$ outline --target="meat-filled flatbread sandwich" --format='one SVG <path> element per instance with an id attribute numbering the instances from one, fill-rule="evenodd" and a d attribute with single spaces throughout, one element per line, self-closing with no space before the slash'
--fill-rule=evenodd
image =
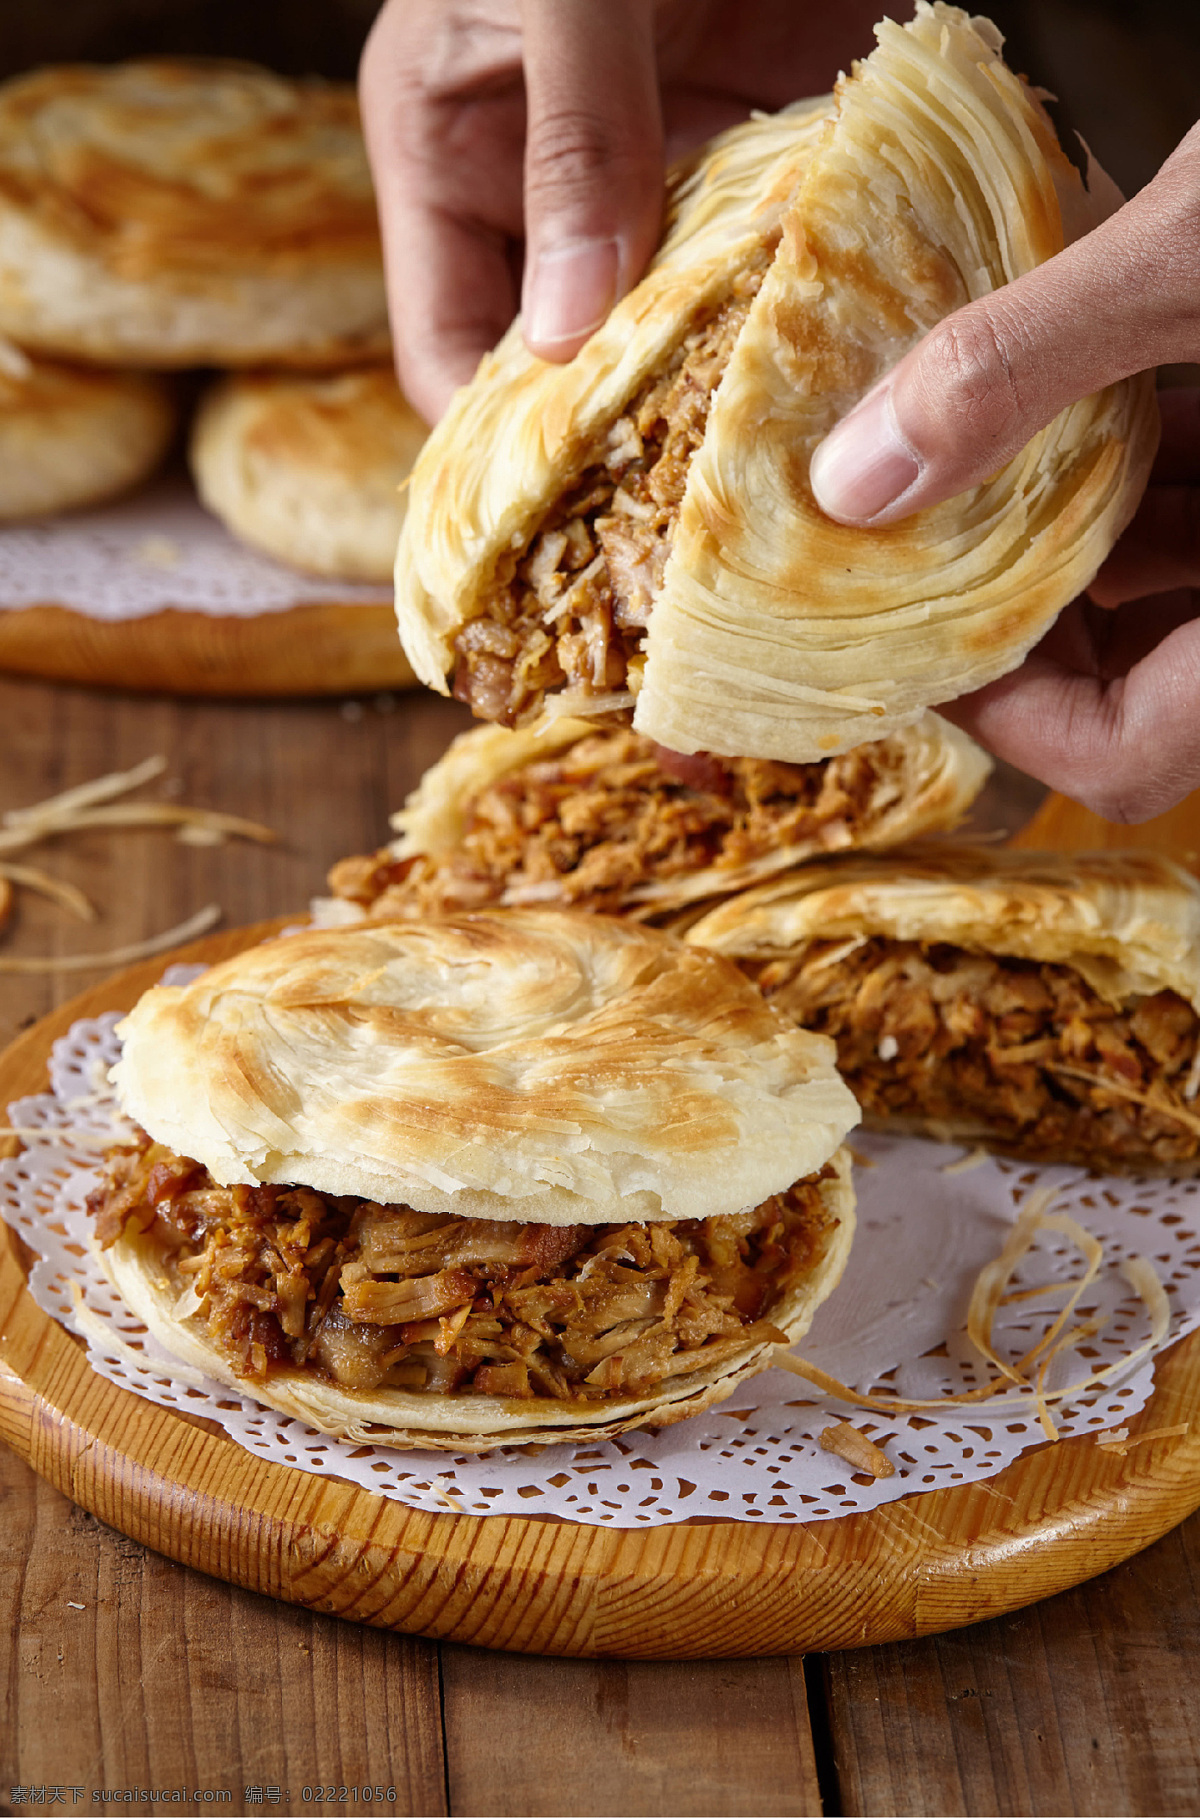
<path id="1" fill-rule="evenodd" d="M 151 989 L 120 1026 L 124 1053 L 113 1075 L 121 1105 L 147 1135 L 112 1152 L 91 1203 L 101 1261 L 126 1301 L 174 1356 L 323 1431 L 403 1445 L 481 1451 L 534 1438 L 587 1438 L 676 1421 L 727 1396 L 737 1381 L 769 1365 L 775 1345 L 798 1338 L 841 1274 L 853 1231 L 853 1197 L 842 1140 L 858 1109 L 833 1067 L 834 1048 L 771 1008 L 734 965 L 630 921 L 561 912 L 516 910 L 294 935 L 242 953 L 187 986 Z"/>
<path id="2" fill-rule="evenodd" d="M 646 275 L 567 366 L 542 363 L 525 350 L 518 322 L 454 401 L 415 467 L 397 562 L 397 610 L 407 654 L 421 681 L 466 700 L 479 717 L 522 726 L 548 714 L 607 711 L 671 750 L 811 762 L 879 736 L 1015 667 L 1063 606 L 1086 587 L 1134 510 L 1158 438 L 1152 376 L 1133 377 L 1069 407 L 989 480 L 896 526 L 863 531 L 834 524 L 817 509 L 809 482 L 809 457 L 831 428 L 942 318 L 1038 266 L 1105 219 L 1120 197 L 1097 169 L 1086 183 L 1064 154 L 1035 92 L 1005 66 L 996 28 L 951 6 L 920 2 L 912 22 L 877 26 L 878 48 L 840 84 L 834 102 L 811 103 L 727 132 L 672 181 L 662 245 Z"/>
<path id="3" fill-rule="evenodd" d="M 737 960 L 776 1006 L 837 1041 L 840 1070 L 862 1104 L 866 1123 L 1002 1148 L 1036 1160 L 1081 1163 L 1103 1171 L 1190 1175 L 1200 1168 L 1200 884 L 1169 860 L 1148 852 L 1048 853 L 947 847 L 817 864 L 721 905 L 691 928 L 686 938 Z"/>
<path id="4" fill-rule="evenodd" d="M 990 760 L 964 733 L 929 712 L 914 726 L 830 759 L 806 765 L 671 753 L 628 728 L 597 728 L 586 720 L 559 720 L 537 731 L 481 727 L 462 735 L 425 775 L 393 823 L 402 837 L 376 854 L 344 859 L 329 874 L 333 899 L 317 903 L 318 920 L 416 916 L 494 904 L 558 904 L 652 918 L 745 888 L 776 872 L 835 850 L 884 847 L 953 825 L 964 815 L 990 771 Z"/>

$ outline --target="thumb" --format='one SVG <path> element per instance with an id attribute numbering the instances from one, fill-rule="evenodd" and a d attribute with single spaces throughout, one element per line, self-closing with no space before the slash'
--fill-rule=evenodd
<path id="1" fill-rule="evenodd" d="M 1196 360 L 1200 340 L 1200 128 L 1194 128 L 1151 184 L 1099 227 L 1039 267 L 946 318 L 884 378 L 826 438 L 813 455 L 810 480 L 819 506 L 839 523 L 884 525 L 947 499 L 994 474 L 1066 406 L 1124 377 L 1162 362 Z"/>
<path id="2" fill-rule="evenodd" d="M 657 73 L 653 6 L 638 0 L 522 0 L 528 120 L 525 171 L 526 260 L 523 301 L 524 335 L 532 353 L 563 362 L 574 354 L 640 274 L 658 239 L 664 196 L 663 137 Z"/>

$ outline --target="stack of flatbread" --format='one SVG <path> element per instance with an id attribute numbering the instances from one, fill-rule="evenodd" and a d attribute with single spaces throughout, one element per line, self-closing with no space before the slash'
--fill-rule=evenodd
<path id="1" fill-rule="evenodd" d="M 402 517 L 399 489 L 425 434 L 392 376 L 375 204 L 353 91 L 346 85 L 289 80 L 247 65 L 159 59 L 106 67 L 59 66 L 19 77 L 0 88 L 0 519 L 39 516 L 100 501 L 134 486 L 157 468 L 178 427 L 180 392 L 164 375 L 194 366 L 236 368 L 205 397 L 191 437 L 192 462 L 203 499 L 242 538 L 295 566 L 347 580 L 387 581 Z"/>

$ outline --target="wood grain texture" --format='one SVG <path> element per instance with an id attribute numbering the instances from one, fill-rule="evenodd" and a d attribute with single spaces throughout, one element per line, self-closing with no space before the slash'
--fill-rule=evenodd
<path id="1" fill-rule="evenodd" d="M 0 1233 L 0 1432 L 41 1474 L 119 1530 L 174 1557 L 254 1590 L 370 1624 L 523 1653 L 639 1658 L 757 1655 L 844 1647 L 934 1633 L 1022 1606 L 1095 1574 L 1155 1539 L 1200 1503 L 1200 1334 L 1159 1360 L 1154 1396 L 1131 1430 L 1193 1422 L 1188 1435 L 1142 1446 L 1122 1460 L 1085 1437 L 1035 1451 L 984 1483 L 919 1496 L 834 1523 L 757 1526 L 713 1520 L 640 1532 L 603 1530 L 548 1521 L 427 1514 L 257 1458 L 171 1411 L 154 1408 L 92 1374 L 80 1347 L 25 1294 L 18 1248 L 6 1229 Z M 128 1006 L 162 971 L 157 959 L 132 968 L 43 1019 L 0 1056 L 0 1104 L 42 1085 L 50 1042 L 79 1016 Z M 271 924 L 209 937 L 179 955 L 216 961 L 274 930 Z"/>
<path id="2" fill-rule="evenodd" d="M 402 688 L 414 685 L 414 677 L 402 650 L 391 605 L 310 604 L 251 617 L 218 616 L 201 612 L 170 609 L 122 622 L 106 622 L 51 604 L 0 611 L 0 672 L 52 681 L 192 696 L 303 696 Z"/>
<path id="3" fill-rule="evenodd" d="M 697 1661 L 665 1668 L 661 1663 L 562 1661 L 495 1656 L 444 1645 L 442 1652 L 443 1703 L 451 1811 L 509 1818 L 589 1818 L 595 1814 L 755 1815 L 818 1814 L 822 1811 L 801 1666 L 789 1660 Z"/>
<path id="4" fill-rule="evenodd" d="M 436 1814 L 446 1810 L 437 1653 L 428 1644 L 331 1621 L 180 1569 L 100 1524 L 5 1454 L 0 1454 L 0 1506 L 4 1513 L 5 1544 L 0 1589 L 0 1809 L 11 1810 L 7 1795 L 13 1785 L 53 1786 L 230 1788 L 232 1811 L 244 1811 L 246 1785 L 275 1786 L 294 1795 L 278 1809 L 304 1811 L 303 1785 L 382 1783 L 396 1788 L 395 1813 Z"/>
<path id="5" fill-rule="evenodd" d="M 276 701 L 192 700 L 109 693 L 0 679 L 0 809 L 17 808 L 116 768 L 127 768 L 156 752 L 167 757 L 167 773 L 141 795 L 233 811 L 275 828 L 281 844 L 267 848 L 234 841 L 214 848 L 182 845 L 169 832 L 132 830 L 77 835 L 38 846 L 28 858 L 89 894 L 103 918 L 89 929 L 29 892 L 22 892 L 5 940 L 5 953 L 32 955 L 110 949 L 176 925 L 206 903 L 219 903 L 229 926 L 293 911 L 322 889 L 328 866 L 351 851 L 370 851 L 389 836 L 388 817 L 427 766 L 470 720 L 465 708 L 422 691 L 339 701 Z M 25 1022 L 77 993 L 87 976 L 0 977 L 0 1046 Z"/>
<path id="6" fill-rule="evenodd" d="M 1200 1775 L 1200 1685 L 1194 1669 L 1200 1640 L 1200 1521 L 1194 1517 L 1163 1540 L 1096 1581 L 1029 1610 L 920 1644 L 903 1644 L 833 1656 L 823 1663 L 842 1812 L 848 1813 L 1087 1814 L 1102 1818 L 1128 1813 L 1187 1815 L 1196 1812 Z"/>

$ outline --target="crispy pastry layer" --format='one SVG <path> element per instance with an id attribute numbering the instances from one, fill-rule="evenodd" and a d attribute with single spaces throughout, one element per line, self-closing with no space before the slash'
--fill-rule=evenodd
<path id="1" fill-rule="evenodd" d="M 883 21 L 877 51 L 839 87 L 835 112 L 818 132 L 813 114 L 755 123 L 720 138 L 679 187 L 659 259 L 569 368 L 548 367 L 528 356 L 516 325 L 438 427 L 416 469 L 397 565 L 397 607 L 408 654 L 422 680 L 444 689 L 447 670 L 478 713 L 510 724 L 591 703 L 670 748 L 809 762 L 864 742 L 1014 667 L 1064 604 L 1085 587 L 1134 510 L 1158 437 L 1152 384 L 1144 374 L 1070 407 L 988 482 L 894 528 L 868 532 L 835 525 L 814 506 L 808 459 L 829 430 L 926 332 L 957 308 L 1032 269 L 1104 219 L 1118 199 L 1099 171 L 1086 189 L 1032 91 L 1004 66 L 995 28 L 950 6 L 921 4 L 908 27 Z"/>
<path id="2" fill-rule="evenodd" d="M 1150 854 L 987 853 L 962 849 L 819 866 L 719 907 L 687 935 L 737 958 L 768 996 L 802 1023 L 837 1040 L 840 1069 L 873 1122 L 989 1142 L 1032 1157 L 1127 1171 L 1195 1172 L 1200 1165 L 1200 961 L 1200 886 L 1179 868 Z"/>
<path id="3" fill-rule="evenodd" d="M 511 909 L 425 922 L 394 922 L 292 935 L 246 951 L 183 987 L 155 987 L 120 1025 L 124 1053 L 113 1075 L 124 1110 L 164 1146 L 202 1161 L 221 1185 L 283 1183 L 411 1206 L 421 1212 L 554 1224 L 642 1221 L 725 1215 L 762 1201 L 822 1167 L 858 1114 L 834 1068 L 832 1044 L 802 1032 L 766 1004 L 733 965 L 633 922 L 579 913 Z"/>
<path id="4" fill-rule="evenodd" d="M 197 414 L 190 441 L 190 461 L 202 500 L 240 537 L 286 563 L 317 573 L 351 581 L 388 582 L 405 510 L 402 486 L 426 436 L 425 426 L 407 402 L 389 364 L 326 376 L 267 373 L 231 375 L 208 391 Z"/>
<path id="5" fill-rule="evenodd" d="M 154 375 L 129 372 L 105 372 L 26 356 L 0 343 L 0 521 L 40 516 L 98 503 L 136 485 L 153 471 L 167 450 L 179 413 L 168 382 Z"/>
<path id="6" fill-rule="evenodd" d="M 333 896 L 377 919 L 421 915 L 502 903 L 560 902 L 593 910 L 658 915 L 705 897 L 728 894 L 819 853 L 889 844 L 956 823 L 990 770 L 986 756 L 958 730 L 929 713 L 918 725 L 834 759 L 802 767 L 763 760 L 686 757 L 666 751 L 627 729 L 593 730 L 586 721 L 562 721 L 535 735 L 480 728 L 461 736 L 424 778 L 395 822 L 404 837 L 372 856 L 342 860 L 329 875 Z"/>

